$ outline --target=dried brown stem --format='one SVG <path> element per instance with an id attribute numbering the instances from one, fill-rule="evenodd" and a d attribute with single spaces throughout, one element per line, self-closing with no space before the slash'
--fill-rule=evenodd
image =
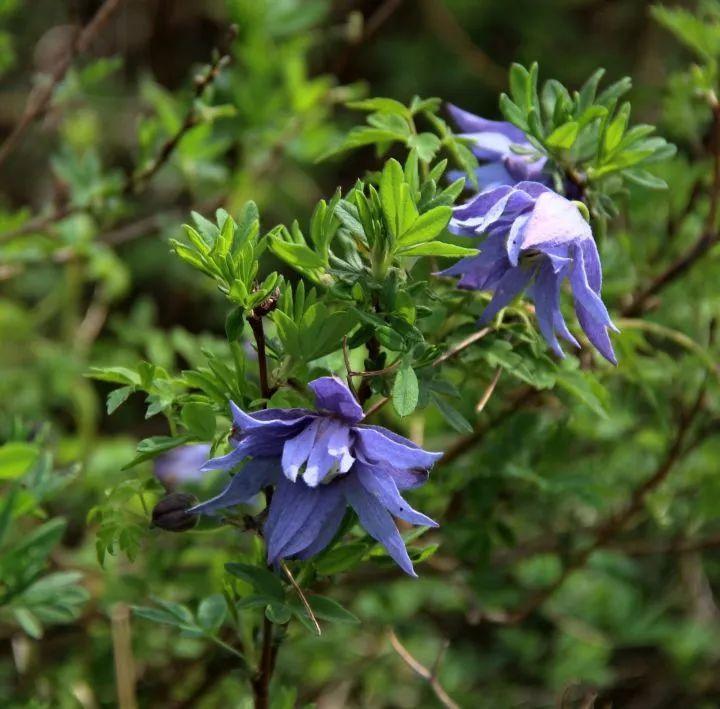
<path id="1" fill-rule="evenodd" d="M 88 23 L 82 28 L 66 54 L 57 64 L 51 73 L 48 82 L 41 84 L 30 93 L 24 111 L 15 127 L 5 140 L 0 147 L 0 165 L 4 162 L 11 152 L 17 147 L 26 131 L 32 123 L 45 114 L 57 86 L 63 80 L 75 57 L 86 52 L 96 36 L 106 24 L 112 15 L 122 4 L 123 0 L 106 0 Z"/>
<path id="2" fill-rule="evenodd" d="M 415 673 L 428 682 L 440 703 L 448 709 L 460 709 L 458 704 L 451 699 L 440 683 L 437 677 L 437 673 L 441 661 L 448 644 L 444 644 L 433 666 L 432 670 L 427 668 L 414 657 L 402 644 L 397 637 L 393 630 L 388 631 L 388 638 L 394 650 L 400 657 Z"/>

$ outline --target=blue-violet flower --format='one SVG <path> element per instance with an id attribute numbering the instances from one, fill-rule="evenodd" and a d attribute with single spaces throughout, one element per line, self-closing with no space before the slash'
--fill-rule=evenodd
<path id="1" fill-rule="evenodd" d="M 448 110 L 457 126 L 463 131 L 461 135 L 471 141 L 471 149 L 477 158 L 484 163 L 476 171 L 479 189 L 501 185 L 513 185 L 522 181 L 530 181 L 549 182 L 549 176 L 543 172 L 547 158 L 536 154 L 522 154 L 513 151 L 513 146 L 529 150 L 534 150 L 523 131 L 512 124 L 507 122 L 489 120 L 463 110 L 449 103 Z"/>
<path id="2" fill-rule="evenodd" d="M 412 508 L 401 496 L 400 491 L 419 486 L 426 481 L 429 469 L 441 454 L 425 451 L 410 441 L 384 428 L 361 423 L 364 412 L 345 384 L 337 377 L 322 377 L 308 384 L 315 394 L 317 411 L 302 409 L 267 409 L 247 414 L 231 403 L 234 424 L 230 439 L 234 449 L 228 455 L 208 461 L 203 469 L 233 469 L 246 458 L 251 458 L 220 495 L 193 508 L 192 512 L 209 513 L 251 500 L 262 488 L 275 485 L 264 531 L 268 552 L 268 564 L 290 557 L 305 559 L 319 553 L 331 542 L 338 530 L 348 505 L 354 509 L 363 528 L 387 549 L 390 555 L 407 574 L 416 575 L 393 516 L 416 525 L 437 526 L 434 521 Z"/>
<path id="3" fill-rule="evenodd" d="M 600 260 L 590 226 L 574 203 L 536 182 L 522 182 L 514 186 L 502 186 L 485 190 L 465 204 L 456 208 L 449 229 L 457 234 L 472 236 L 486 235 L 479 255 L 463 259 L 442 273 L 461 276 L 458 285 L 465 288 L 494 291 L 492 299 L 482 316 L 482 321 L 487 322 L 526 288 L 534 304 L 539 327 L 545 339 L 558 356 L 563 356 L 557 334 L 578 348 L 578 342 L 569 331 L 559 307 L 560 286 L 565 278 L 569 279 L 578 321 L 590 341 L 606 359 L 615 364 L 616 360 L 607 330 L 617 331 L 601 298 L 602 273 Z"/>
<path id="4" fill-rule="evenodd" d="M 154 462 L 154 475 L 168 490 L 179 484 L 200 480 L 203 476 L 202 467 L 206 461 L 210 450 L 210 444 L 192 444 L 177 447 L 157 457 Z"/>

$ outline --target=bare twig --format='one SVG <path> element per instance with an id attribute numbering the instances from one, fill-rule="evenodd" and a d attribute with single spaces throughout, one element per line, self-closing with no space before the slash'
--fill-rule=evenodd
<path id="1" fill-rule="evenodd" d="M 196 103 L 202 96 L 207 88 L 213 83 L 224 67 L 230 63 L 231 59 L 230 55 L 217 52 L 217 56 L 204 72 L 195 78 L 195 87 L 193 99 L 187 111 L 184 119 L 179 129 L 162 145 L 154 159 L 142 169 L 132 174 L 126 182 L 123 190 L 125 194 L 131 194 L 154 176 L 169 159 L 183 138 L 198 122 L 198 113 Z M 233 25 L 229 32 L 229 40 L 233 38 L 238 30 Z"/>
<path id="2" fill-rule="evenodd" d="M 476 405 L 475 410 L 477 414 L 482 412 L 490 399 L 496 387 L 502 372 L 502 368 L 498 367 L 491 381 Z"/>
<path id="3" fill-rule="evenodd" d="M 347 342 L 347 336 L 343 336 L 342 343 L 343 356 L 346 370 L 346 379 L 348 387 L 356 399 L 358 396 L 353 384 L 352 379 L 353 374 L 351 366 L 349 352 Z"/>
<path id="4" fill-rule="evenodd" d="M 130 634 L 130 610 L 126 604 L 118 603 L 113 608 L 111 612 L 111 623 L 118 703 L 119 709 L 136 709 L 137 705 L 135 693 L 135 667 Z"/>
<path id="5" fill-rule="evenodd" d="M 285 574 L 298 595 L 315 628 L 316 632 L 319 637 L 322 634 L 320 626 L 306 597 L 286 564 L 284 560 L 280 560 L 280 565 Z"/>
<path id="6" fill-rule="evenodd" d="M 491 327 L 485 327 L 467 337 L 435 359 L 433 362 L 433 366 L 437 366 L 441 364 L 455 356 L 471 345 L 482 339 L 493 330 Z"/>
<path id="7" fill-rule="evenodd" d="M 120 190 L 126 196 L 138 194 L 168 161 L 185 135 L 198 123 L 197 101 L 214 81 L 222 70 L 231 60 L 230 55 L 218 53 L 213 62 L 195 80 L 194 97 L 178 130 L 164 142 L 150 163 L 128 174 Z M 56 207 L 49 214 L 36 217 L 17 228 L 0 234 L 0 243 L 25 235 L 43 230 L 66 217 L 82 212 L 90 211 L 91 207 L 66 204 Z M 231 27 L 230 38 L 234 35 L 235 30 Z M 147 217 L 148 223 L 157 217 Z"/>
<path id="8" fill-rule="evenodd" d="M 57 64 L 50 75 L 48 82 L 39 85 L 29 95 L 24 111 L 15 127 L 5 140 L 0 147 L 0 165 L 4 162 L 9 155 L 20 142 L 25 132 L 31 124 L 45 113 L 57 86 L 63 79 L 75 57 L 86 52 L 96 35 L 100 32 L 114 12 L 119 8 L 124 0 L 106 0 L 88 23 L 79 33 L 66 54 Z"/>
<path id="9" fill-rule="evenodd" d="M 433 666 L 432 670 L 427 668 L 414 657 L 402 644 L 397 637 L 393 630 L 388 631 L 388 638 L 394 650 L 407 665 L 417 674 L 429 683 L 436 696 L 442 705 L 448 709 L 460 709 L 459 705 L 451 699 L 440 683 L 437 677 L 437 672 L 441 660 L 448 645 L 444 644 Z"/>
<path id="10" fill-rule="evenodd" d="M 368 418 L 381 409 L 390 401 L 390 397 L 384 396 L 376 402 L 366 411 L 364 415 L 364 419 Z"/>

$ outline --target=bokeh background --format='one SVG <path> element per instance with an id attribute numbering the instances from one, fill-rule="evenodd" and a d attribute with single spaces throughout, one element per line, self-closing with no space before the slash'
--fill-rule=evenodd
<path id="1" fill-rule="evenodd" d="M 104 400 L 111 386 L 86 378 L 89 366 L 149 360 L 173 370 L 199 360 L 199 347 L 221 348 L 225 313 L 220 295 L 168 252 L 191 208 L 209 214 L 221 203 L 231 212 L 252 197 L 259 205 L 263 227 L 307 219 L 316 202 L 378 164 L 370 150 L 319 163 L 317 159 L 359 118 L 342 104 L 360 96 L 437 96 L 494 119 L 510 62 L 540 62 L 541 74 L 576 88 L 600 65 L 610 80 L 632 76 L 633 120 L 652 122 L 689 157 L 703 147 L 702 120 L 665 98 L 667 82 L 688 56 L 649 15 L 649 4 L 635 0 L 357 0 L 125 0 L 56 85 L 53 99 L 0 166 L 0 439 L 32 441 L 42 451 L 46 478 L 10 525 L 8 548 L 49 520 L 64 520 L 51 536 L 42 569 L 68 574 L 83 591 L 69 595 L 64 613 L 34 612 L 42 628 L 15 612 L 12 599 L 0 599 L 0 705 L 7 707 L 178 707 L 245 706 L 244 686 L 223 650 L 128 614 L 128 606 L 155 596 L 191 603 L 215 591 L 237 538 L 148 533 L 141 509 L 127 512 L 123 481 L 151 479 L 151 464 L 123 472 L 140 438 L 166 432 L 160 416 L 146 420 L 140 396 L 109 417 Z M 683 351 L 654 344 L 621 366 L 627 377 L 611 385 L 610 417 L 600 420 L 591 409 L 554 402 L 518 411 L 450 472 L 445 490 L 421 492 L 429 510 L 438 510 L 470 478 L 477 482 L 443 532 L 441 549 L 422 569 L 420 582 L 374 567 L 338 581 L 330 591 L 364 620 L 362 626 L 331 626 L 319 641 L 299 629 L 291 652 L 280 653 L 278 682 L 297 691 L 277 700 L 279 706 L 432 707 L 437 701 L 429 686 L 409 670 L 387 642 L 390 627 L 428 667 L 446 647 L 438 673 L 446 690 L 463 707 L 712 707 L 719 701 L 720 617 L 712 594 L 720 580 L 720 557 L 711 550 L 682 553 L 651 545 L 708 526 L 718 517 L 717 446 L 710 435 L 695 450 L 672 493 L 659 494 L 638 530 L 644 547 L 607 550 L 569 580 L 548 606 L 518 626 L 480 623 L 483 606 L 514 602 L 519 588 L 543 587 L 557 575 L 558 553 L 513 554 L 521 539 L 565 538 L 618 500 L 625 479 L 653 469 L 673 431 L 674 396 L 696 385 L 704 370 Z M 22 121 L 32 87 L 38 92 L 101 4 L 96 0 L 1 0 L 0 5 L 0 138 Z M 669 322 L 705 339 L 718 305 L 708 285 L 717 274 L 709 267 L 673 297 Z M 669 194 L 628 201 L 620 239 L 652 239 L 672 208 Z M 198 120 L 157 171 L 116 193 L 134 172 L 148 166 L 190 113 Z M 231 58 L 209 89 L 212 99 L 193 110 L 194 80 L 216 51 Z M 617 302 L 631 279 L 617 249 L 606 247 L 609 297 Z M 638 271 L 651 272 L 671 247 L 658 238 L 643 251 Z M 97 561 L 98 532 L 116 553 Z M 10 464 L 0 480 L 7 496 L 15 469 Z M 87 514 L 101 504 L 105 523 Z"/>

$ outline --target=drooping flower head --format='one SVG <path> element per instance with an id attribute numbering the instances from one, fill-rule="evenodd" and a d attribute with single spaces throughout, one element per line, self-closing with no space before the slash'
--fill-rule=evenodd
<path id="1" fill-rule="evenodd" d="M 573 293 L 575 310 L 579 323 L 590 341 L 606 359 L 615 364 L 616 360 L 607 330 L 617 331 L 601 298 L 602 273 L 600 260 L 591 229 L 575 204 L 541 184 L 534 182 L 522 182 L 514 186 L 502 186 L 485 190 L 467 203 L 455 209 L 450 228 L 454 233 L 472 236 L 486 235 L 479 255 L 463 259 L 443 273 L 460 276 L 459 287 L 493 291 L 493 298 L 481 317 L 486 323 L 526 288 L 535 305 L 536 316 L 543 336 L 558 356 L 563 356 L 557 334 L 578 348 L 578 342 L 569 331 L 559 307 L 560 288 L 564 279 L 568 279 Z"/>
<path id="2" fill-rule="evenodd" d="M 249 501 L 264 487 L 275 486 L 264 531 L 270 564 L 287 557 L 308 558 L 319 553 L 332 541 L 349 506 L 354 509 L 363 528 L 387 549 L 390 555 L 407 574 L 416 575 L 392 516 L 416 525 L 437 526 L 434 521 L 412 508 L 401 496 L 401 491 L 421 485 L 427 478 L 429 469 L 441 454 L 425 451 L 410 441 L 382 427 L 362 424 L 363 410 L 343 382 L 335 377 L 322 377 L 309 384 L 315 395 L 317 411 L 302 409 L 268 409 L 247 414 L 231 403 L 234 424 L 230 439 L 234 449 L 228 455 L 208 461 L 203 469 L 233 469 L 246 458 L 251 458 L 220 495 L 193 508 L 192 512 L 211 513 L 227 507 Z"/>
<path id="3" fill-rule="evenodd" d="M 175 448 L 157 457 L 154 462 L 154 473 L 156 477 L 167 489 L 171 489 L 181 483 L 199 480 L 203 477 L 202 467 L 207 459 L 210 449 L 209 444 L 190 444 Z"/>
<path id="4" fill-rule="evenodd" d="M 461 135 L 471 141 L 471 148 L 476 157 L 485 164 L 476 169 L 476 174 L 480 191 L 490 186 L 511 185 L 524 181 L 537 181 L 545 183 L 550 178 L 543 172 L 547 159 L 543 156 L 514 152 L 512 147 L 534 150 L 523 131 L 512 124 L 507 122 L 489 120 L 463 110 L 449 103 L 448 109 L 454 121 L 463 132 Z"/>

